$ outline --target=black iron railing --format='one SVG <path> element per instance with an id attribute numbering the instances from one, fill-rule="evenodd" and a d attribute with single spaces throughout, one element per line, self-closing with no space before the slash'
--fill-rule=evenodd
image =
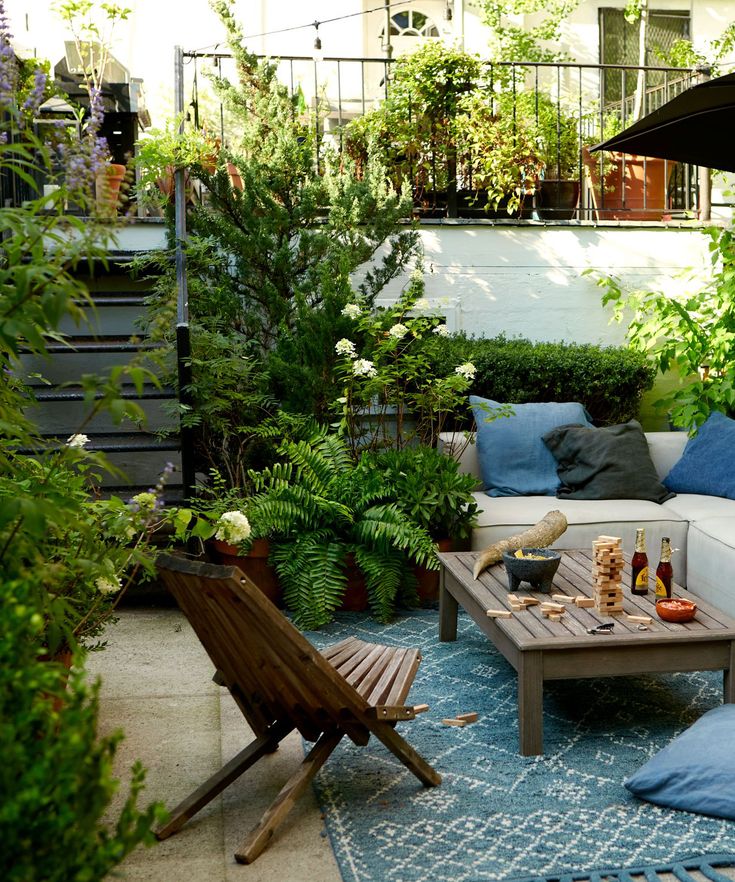
<path id="1" fill-rule="evenodd" d="M 645 160 L 606 153 L 590 154 L 588 149 L 666 102 L 698 81 L 696 72 L 678 68 L 599 64 L 486 62 L 480 81 L 475 85 L 485 96 L 493 113 L 511 113 L 516 132 L 523 130 L 538 142 L 539 153 L 533 180 L 528 183 L 519 216 L 570 219 L 662 220 L 673 214 L 695 217 L 699 206 L 697 169 L 661 160 Z M 350 123 L 378 111 L 391 96 L 393 60 L 382 58 L 352 58 L 330 57 L 317 61 L 304 55 L 276 59 L 278 76 L 310 120 L 315 136 L 314 167 L 321 169 L 326 149 L 355 152 Z M 396 184 L 408 179 L 412 187 L 418 215 L 492 217 L 492 207 L 477 184 L 479 178 L 477 157 L 460 143 L 448 150 L 445 138 L 439 143 L 428 138 L 391 171 Z M 193 124 L 219 125 L 223 144 L 230 143 L 226 111 L 220 110 L 218 120 L 204 120 L 199 101 L 200 64 L 214 64 L 219 75 L 234 77 L 233 59 L 226 53 L 183 53 Z M 545 182 L 560 179 L 574 183 L 579 194 L 573 210 L 544 206 Z M 409 103 L 409 113 L 421 114 L 420 102 Z M 501 206 L 500 217 L 508 216 Z"/>

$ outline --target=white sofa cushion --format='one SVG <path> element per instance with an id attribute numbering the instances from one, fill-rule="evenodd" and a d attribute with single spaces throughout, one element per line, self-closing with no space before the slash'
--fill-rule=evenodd
<path id="1" fill-rule="evenodd" d="M 679 494 L 662 505 L 690 522 L 694 522 L 715 517 L 735 517 L 735 500 L 706 495 L 692 494 Z"/>
<path id="2" fill-rule="evenodd" d="M 668 536 L 673 547 L 679 549 L 672 559 L 675 582 L 684 585 L 686 577 L 686 549 L 688 521 L 664 505 L 642 500 L 569 500 L 543 496 L 491 498 L 479 491 L 474 496 L 479 508 L 478 524 L 472 533 L 472 549 L 478 550 L 531 527 L 551 510 L 559 510 L 566 516 L 569 526 L 553 547 L 561 549 L 588 548 L 600 534 L 612 534 L 621 538 L 625 549 L 634 548 L 636 528 L 645 527 L 650 567 L 657 566 L 661 537 Z"/>
<path id="3" fill-rule="evenodd" d="M 735 617 L 735 517 L 712 517 L 690 524 L 688 538 L 687 587 L 693 592 L 731 616 Z"/>

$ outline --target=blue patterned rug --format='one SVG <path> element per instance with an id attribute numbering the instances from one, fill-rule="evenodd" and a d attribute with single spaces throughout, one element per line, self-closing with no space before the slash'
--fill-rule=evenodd
<path id="1" fill-rule="evenodd" d="M 410 699 L 430 704 L 430 712 L 398 727 L 410 742 L 444 776 L 440 787 L 425 789 L 375 738 L 363 749 L 344 739 L 314 783 L 344 882 L 474 882 L 666 863 L 686 856 L 735 851 L 735 823 L 662 808 L 637 800 L 624 789 L 622 781 L 704 712 L 722 702 L 722 674 L 702 673 L 555 682 L 544 687 L 544 756 L 519 756 L 515 673 L 464 613 L 459 616 L 457 643 L 438 643 L 438 613 L 420 610 L 384 627 L 358 614 L 346 614 L 320 632 L 307 635 L 319 647 L 351 635 L 374 642 L 420 647 L 424 656 Z M 463 728 L 444 727 L 441 719 L 476 710 L 480 720 Z"/>

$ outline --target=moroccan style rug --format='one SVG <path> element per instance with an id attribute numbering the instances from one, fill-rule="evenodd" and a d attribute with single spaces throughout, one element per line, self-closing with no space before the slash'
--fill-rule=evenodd
<path id="1" fill-rule="evenodd" d="M 399 727 L 414 747 L 444 776 L 440 787 L 425 789 L 374 737 L 367 748 L 357 748 L 345 738 L 314 782 L 344 882 L 424 881 L 475 882 L 664 863 L 689 856 L 735 852 L 735 823 L 657 807 L 634 798 L 623 786 L 623 780 L 703 713 L 722 702 L 722 676 L 718 672 L 570 681 L 546 684 L 544 702 L 544 756 L 519 756 L 515 673 L 466 615 L 460 613 L 457 643 L 438 642 L 438 612 L 418 610 L 385 627 L 356 614 L 345 614 L 321 632 L 306 635 L 319 647 L 352 635 L 369 641 L 422 648 L 423 660 L 410 695 L 415 703 L 428 703 L 431 711 Z M 446 728 L 440 720 L 475 710 L 480 720 L 463 728 Z"/>

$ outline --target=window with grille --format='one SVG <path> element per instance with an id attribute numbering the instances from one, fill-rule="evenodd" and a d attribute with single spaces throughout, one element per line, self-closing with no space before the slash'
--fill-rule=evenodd
<path id="1" fill-rule="evenodd" d="M 600 60 L 602 64 L 625 65 L 639 65 L 639 23 L 626 21 L 623 8 L 600 8 L 599 13 L 600 39 Z M 688 10 L 649 10 L 646 35 L 645 66 L 665 66 L 665 60 L 675 41 L 679 39 L 690 39 L 690 14 Z M 633 71 L 603 71 L 603 101 L 606 106 L 618 105 L 626 116 L 627 103 L 632 102 L 637 82 L 637 73 Z M 671 74 L 650 71 L 646 75 L 646 95 L 645 112 L 649 112 L 672 96 L 666 92 L 666 82 L 672 78 Z"/>
<path id="2" fill-rule="evenodd" d="M 402 12 L 398 12 L 391 17 L 390 36 L 422 37 L 440 37 L 439 30 L 430 18 L 425 14 L 415 10 L 410 10 Z M 385 28 L 381 33 L 381 37 L 384 37 Z"/>

